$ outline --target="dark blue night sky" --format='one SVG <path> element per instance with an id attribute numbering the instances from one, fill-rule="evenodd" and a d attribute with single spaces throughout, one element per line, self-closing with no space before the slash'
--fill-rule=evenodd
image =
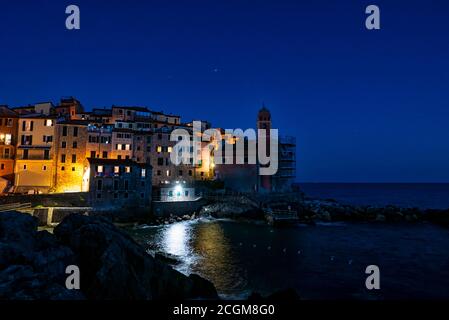
<path id="1" fill-rule="evenodd" d="M 207 119 L 219 128 L 254 127 L 257 113 L 263 102 L 271 111 L 275 127 L 284 134 L 297 136 L 298 180 L 316 182 L 449 182 L 449 1 L 359 1 L 355 0 L 265 1 L 221 0 L 191 1 L 49 1 L 30 1 L 1 1 L 0 9 L 0 103 L 15 106 L 50 100 L 57 102 L 61 96 L 76 96 L 87 108 L 117 105 L 146 105 L 153 109 L 180 114 L 184 120 Z M 70 4 L 78 4 L 81 11 L 81 31 L 65 30 L 65 7 Z M 381 9 L 381 31 L 365 30 L 365 7 L 376 3 Z"/>

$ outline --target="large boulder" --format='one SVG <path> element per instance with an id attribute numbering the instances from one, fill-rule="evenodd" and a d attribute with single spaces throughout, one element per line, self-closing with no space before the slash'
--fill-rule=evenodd
<path id="1" fill-rule="evenodd" d="M 84 298 L 81 292 L 69 290 L 64 286 L 66 277 L 65 270 L 66 266 L 75 263 L 75 255 L 69 248 L 62 246 L 56 241 L 55 237 L 46 231 L 37 232 L 38 222 L 36 218 L 26 214 L 15 212 L 0 213 L 0 300 L 9 299 L 80 299 Z"/>
<path id="2" fill-rule="evenodd" d="M 30 250 L 34 248 L 35 242 L 35 236 L 37 232 L 38 220 L 34 217 L 30 215 L 22 213 L 14 212 L 2 212 L 0 215 L 0 241 L 4 243 L 16 244 L 20 248 L 24 250 Z"/>
<path id="3" fill-rule="evenodd" d="M 184 299 L 203 298 L 208 299 L 217 298 L 217 292 L 211 283 L 204 279 L 193 276 L 187 277 L 151 256 L 126 233 L 116 227 L 109 221 L 100 217 L 92 217 L 75 214 L 66 218 L 55 228 L 54 233 L 59 241 L 73 250 L 77 255 L 81 276 L 81 289 L 89 299 L 162 299 L 175 298 Z"/>
<path id="4" fill-rule="evenodd" d="M 90 217 L 76 214 L 66 217 L 52 234 L 46 231 L 37 231 L 37 219 L 31 216 L 14 212 L 0 213 L 0 300 L 10 299 L 43 300 L 61 299 L 65 300 L 82 299 L 192 299 L 196 298 L 213 299 L 218 298 L 217 293 L 212 283 L 195 275 L 186 276 L 176 271 L 164 263 L 153 258 L 127 234 L 102 217 Z M 68 265 L 77 265 L 80 269 L 80 290 L 68 290 L 64 284 L 68 276 L 65 272 Z"/>

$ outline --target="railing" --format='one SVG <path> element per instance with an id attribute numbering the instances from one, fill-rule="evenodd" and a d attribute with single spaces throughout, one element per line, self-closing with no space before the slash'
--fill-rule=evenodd
<path id="1" fill-rule="evenodd" d="M 15 210 L 26 209 L 30 209 L 31 207 L 31 203 L 10 203 L 12 204 L 8 204 L 0 205 L 0 212 L 10 211 Z"/>

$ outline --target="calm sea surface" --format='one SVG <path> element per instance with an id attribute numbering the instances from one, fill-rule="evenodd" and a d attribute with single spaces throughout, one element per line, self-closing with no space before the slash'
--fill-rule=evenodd
<path id="1" fill-rule="evenodd" d="M 314 226 L 299 225 L 282 228 L 274 228 L 265 224 L 246 223 L 223 220 L 202 219 L 155 227 L 141 226 L 128 230 L 137 240 L 152 251 L 162 251 L 176 256 L 181 262 L 174 267 L 185 274 L 196 273 L 212 281 L 222 296 L 229 298 L 244 298 L 254 290 L 264 294 L 292 286 L 305 299 L 422 299 L 449 298 L 449 230 L 429 223 L 403 224 L 361 223 L 331 223 Z M 352 204 L 415 206 L 425 208 L 449 208 L 449 184 L 302 184 L 303 190 L 312 197 L 329 198 Z M 373 264 L 379 266 L 381 274 L 381 290 L 369 292 L 365 287 L 365 267 Z"/>
<path id="2" fill-rule="evenodd" d="M 277 289 L 295 287 L 303 299 L 368 299 L 449 298 L 449 230 L 425 223 L 396 225 L 378 224 L 345 224 L 333 223 L 314 226 L 294 226 L 286 228 L 275 228 L 262 224 L 245 223 L 219 220 L 200 219 L 195 221 L 181 222 L 164 226 L 150 227 L 140 226 L 129 231 L 137 241 L 153 250 L 166 252 L 176 256 L 181 262 L 174 268 L 186 274 L 196 273 L 212 281 L 223 298 L 245 298 L 252 290 L 264 293 L 270 293 Z M 381 273 L 381 290 L 373 292 L 365 289 L 365 267 L 372 264 L 378 265 Z"/>

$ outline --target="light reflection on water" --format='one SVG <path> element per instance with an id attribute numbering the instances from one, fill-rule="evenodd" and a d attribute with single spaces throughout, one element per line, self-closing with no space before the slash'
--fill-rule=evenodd
<path id="1" fill-rule="evenodd" d="M 158 246 L 158 250 L 176 256 L 182 262 L 174 268 L 185 274 L 191 274 L 191 266 L 198 260 L 198 256 L 191 247 L 192 237 L 192 222 L 180 222 L 165 226 L 164 225 L 163 231 L 158 234 L 159 238 L 156 242 Z"/>
<path id="2" fill-rule="evenodd" d="M 162 239 L 162 245 L 165 251 L 168 253 L 179 256 L 185 256 L 189 253 L 188 243 L 190 239 L 191 235 L 191 230 L 186 223 L 177 223 L 175 224 L 169 225 L 166 229 L 162 234 L 163 238 Z"/>
<path id="3" fill-rule="evenodd" d="M 405 298 L 449 298 L 447 288 L 449 284 L 449 236 L 447 230 L 428 224 L 325 224 L 314 227 L 300 226 L 276 229 L 270 226 L 201 219 L 153 227 L 139 227 L 129 231 L 134 238 L 153 252 L 161 251 L 176 256 L 180 262 L 173 267 L 184 274 L 196 273 L 213 282 L 220 294 L 229 298 L 246 297 L 252 290 L 267 294 L 282 288 L 294 287 L 304 299 L 317 299 L 370 298 L 374 299 Z M 371 264 L 379 265 L 382 271 L 382 283 L 383 289 L 378 292 L 367 292 L 365 285 L 365 267 Z"/>

